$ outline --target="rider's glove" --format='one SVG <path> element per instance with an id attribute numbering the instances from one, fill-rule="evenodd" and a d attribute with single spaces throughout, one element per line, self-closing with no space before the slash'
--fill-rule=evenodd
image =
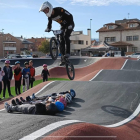
<path id="1" fill-rule="evenodd" d="M 45 29 L 45 32 L 50 32 L 51 30 L 52 29 L 47 29 L 49 28 Z"/>
<path id="2" fill-rule="evenodd" d="M 69 24 L 68 29 L 72 29 L 73 27 L 74 26 L 70 25 Z"/>

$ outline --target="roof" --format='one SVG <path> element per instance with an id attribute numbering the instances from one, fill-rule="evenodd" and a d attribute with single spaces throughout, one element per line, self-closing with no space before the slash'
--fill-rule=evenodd
<path id="1" fill-rule="evenodd" d="M 109 45 L 113 46 L 133 46 L 133 44 L 121 41 L 120 41 L 118 42 L 116 42 Z"/>
<path id="2" fill-rule="evenodd" d="M 133 19 L 129 19 L 117 20 L 115 22 L 116 24 L 121 23 L 119 24 L 124 23 L 135 20 L 136 21 L 140 21 L 139 19 L 135 18 Z"/>
<path id="3" fill-rule="evenodd" d="M 21 44 L 33 44 L 33 42 L 31 42 L 25 39 L 26 38 L 17 37 L 15 37 L 23 43 Z"/>
<path id="4" fill-rule="evenodd" d="M 120 24 L 112 23 L 108 23 L 106 24 L 104 25 L 118 25 Z"/>
<path id="5" fill-rule="evenodd" d="M 104 25 L 118 25 L 117 26 L 116 28 L 112 29 L 108 29 L 107 26 L 105 26 L 96 31 L 97 32 L 107 32 L 116 31 L 129 30 L 140 30 L 140 21 L 134 20 L 129 21 L 131 20 L 128 21 L 128 19 L 126 22 L 122 23 L 118 23 L 116 24 L 116 22 L 114 23 L 108 23 Z M 130 23 L 138 23 L 138 26 L 136 27 L 128 27 L 129 22 Z"/>

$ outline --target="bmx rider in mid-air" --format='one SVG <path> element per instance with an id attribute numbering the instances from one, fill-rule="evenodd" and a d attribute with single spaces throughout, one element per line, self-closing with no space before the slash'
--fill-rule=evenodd
<path id="1" fill-rule="evenodd" d="M 53 6 L 47 1 L 48 2 L 44 2 L 40 8 L 39 12 L 40 11 L 41 11 L 45 13 L 47 15 L 48 19 L 48 25 L 46 30 L 44 31 L 46 32 L 50 32 L 52 27 L 52 20 L 56 21 L 57 22 L 61 25 L 61 30 L 62 30 L 65 32 L 61 35 L 60 40 L 60 47 L 61 57 L 61 61 L 60 66 L 64 65 L 65 63 L 63 57 L 64 56 L 68 57 L 69 59 L 70 55 L 70 37 L 71 33 L 73 30 L 75 25 L 74 24 L 73 17 L 71 13 L 70 13 L 66 10 L 64 8 L 58 7 L 53 8 Z M 65 50 L 65 44 L 66 46 L 66 53 Z"/>

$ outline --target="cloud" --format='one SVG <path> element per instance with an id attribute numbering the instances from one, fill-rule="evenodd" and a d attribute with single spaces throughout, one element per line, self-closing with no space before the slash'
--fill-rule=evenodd
<path id="1" fill-rule="evenodd" d="M 57 2 L 61 2 L 62 3 L 66 2 L 66 1 L 71 3 L 72 5 L 81 4 L 79 5 L 94 6 L 107 6 L 113 3 L 116 3 L 122 5 L 140 5 L 140 0 L 56 0 Z"/>
<path id="2" fill-rule="evenodd" d="M 19 5 L 14 5 L 10 4 L 0 3 L 0 8 L 20 8 L 29 9 L 33 9 L 33 8 L 27 5 L 21 5 L 23 4 Z"/>

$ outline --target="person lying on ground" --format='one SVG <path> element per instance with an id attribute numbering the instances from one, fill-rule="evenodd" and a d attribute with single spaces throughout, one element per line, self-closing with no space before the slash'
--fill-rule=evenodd
<path id="1" fill-rule="evenodd" d="M 55 115 L 57 112 L 57 108 L 55 104 L 53 103 L 49 103 L 45 104 L 41 103 L 33 104 L 29 104 L 15 105 L 16 106 L 10 105 L 9 105 L 6 101 L 4 105 L 6 110 L 8 113 L 17 112 L 19 112 L 23 114 L 27 114 L 40 115 Z"/>

